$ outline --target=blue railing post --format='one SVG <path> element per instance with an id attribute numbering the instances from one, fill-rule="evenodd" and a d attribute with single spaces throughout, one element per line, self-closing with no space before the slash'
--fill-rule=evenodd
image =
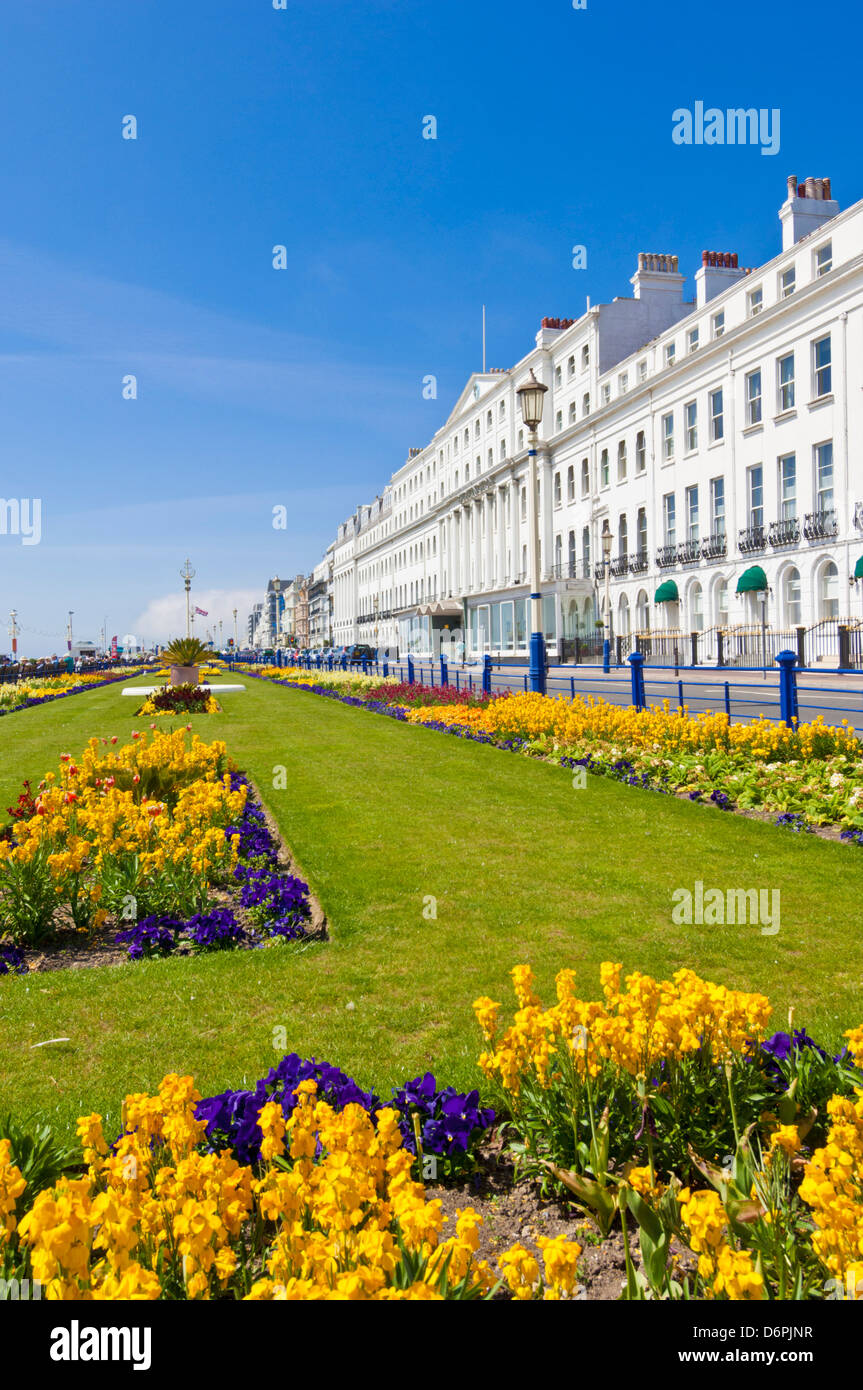
<path id="1" fill-rule="evenodd" d="M 646 704 L 643 669 L 644 657 L 640 652 L 633 652 L 628 658 L 631 668 L 632 696 L 632 702 L 635 708 L 639 710 L 644 709 Z"/>
<path id="2" fill-rule="evenodd" d="M 534 632 L 530 634 L 529 645 L 529 676 L 531 691 L 546 694 L 546 660 L 545 641 L 542 632 Z"/>
<path id="3" fill-rule="evenodd" d="M 782 721 L 790 727 L 797 724 L 799 720 L 798 709 L 798 698 L 796 669 L 797 653 L 787 650 L 777 653 L 776 660 L 780 667 L 780 716 Z"/>
<path id="4" fill-rule="evenodd" d="M 449 683 L 448 668 L 446 660 L 442 654 L 440 660 L 440 685 L 445 688 Z"/>
<path id="5" fill-rule="evenodd" d="M 492 663 L 490 655 L 485 654 L 483 658 L 483 672 L 482 685 L 483 693 L 487 695 L 491 694 Z"/>
<path id="6" fill-rule="evenodd" d="M 732 713 L 731 709 L 730 686 L 730 682 L 725 682 L 724 685 L 725 710 L 730 725 Z"/>
<path id="7" fill-rule="evenodd" d="M 413 684 L 415 680 L 414 665 L 412 656 L 409 654 L 407 657 L 407 678 L 408 684 Z"/>
<path id="8" fill-rule="evenodd" d="M 362 667 L 364 675 L 368 675 L 368 659 L 364 656 L 362 659 Z"/>
<path id="9" fill-rule="evenodd" d="M 611 645 L 609 639 L 605 638 L 603 645 L 603 669 L 604 673 L 609 673 L 610 669 L 610 655 Z"/>
<path id="10" fill-rule="evenodd" d="M 389 666 L 388 662 L 385 658 L 382 664 L 382 670 L 383 678 L 387 680 L 389 673 Z"/>

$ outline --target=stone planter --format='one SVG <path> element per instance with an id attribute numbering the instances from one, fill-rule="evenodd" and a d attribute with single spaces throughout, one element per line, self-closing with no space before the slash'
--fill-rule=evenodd
<path id="1" fill-rule="evenodd" d="M 172 665 L 170 668 L 170 684 L 173 686 L 189 684 L 195 687 L 199 686 L 199 668 L 197 665 L 193 666 L 182 666 Z"/>

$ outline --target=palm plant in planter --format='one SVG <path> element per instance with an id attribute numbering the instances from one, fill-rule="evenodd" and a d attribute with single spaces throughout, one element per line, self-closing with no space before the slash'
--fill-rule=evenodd
<path id="1" fill-rule="evenodd" d="M 161 655 L 170 667 L 170 685 L 190 685 L 197 688 L 199 677 L 199 663 L 209 655 L 209 649 L 197 638 L 188 637 L 174 639 Z"/>

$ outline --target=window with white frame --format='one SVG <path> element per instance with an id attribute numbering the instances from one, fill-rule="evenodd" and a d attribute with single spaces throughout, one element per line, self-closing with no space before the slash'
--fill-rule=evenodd
<path id="1" fill-rule="evenodd" d="M 559 471 L 554 474 L 554 505 L 557 507 L 561 506 L 562 502 L 561 476 Z"/>
<path id="2" fill-rule="evenodd" d="M 796 286 L 796 267 L 793 265 L 782 271 L 779 277 L 779 295 L 780 299 L 785 299 L 791 296 L 795 292 Z"/>
<path id="3" fill-rule="evenodd" d="M 664 352 L 664 362 L 666 366 L 670 366 L 674 362 L 676 354 L 676 342 L 672 342 L 665 345 Z"/>
<path id="4" fill-rule="evenodd" d="M 687 350 L 689 354 L 693 353 L 698 349 L 700 329 L 696 326 L 688 331 L 687 340 Z"/>
<path id="5" fill-rule="evenodd" d="M 636 474 L 643 473 L 646 468 L 646 439 L 645 432 L 642 430 L 638 432 L 636 439 L 635 468 Z"/>
<path id="6" fill-rule="evenodd" d="M 777 378 L 778 408 L 780 413 L 792 410 L 795 404 L 795 376 L 794 353 L 792 352 L 777 360 Z"/>
<path id="7" fill-rule="evenodd" d="M 574 400 L 570 402 L 568 410 L 568 423 L 572 424 L 576 422 L 576 404 Z"/>
<path id="8" fill-rule="evenodd" d="M 618 445 L 617 460 L 617 481 L 620 482 L 626 479 L 627 473 L 627 448 L 625 440 L 621 440 Z"/>
<path id="9" fill-rule="evenodd" d="M 763 526 L 764 513 L 763 508 L 763 469 L 762 464 L 750 466 L 747 470 L 747 486 L 749 526 L 754 528 Z"/>
<path id="10" fill-rule="evenodd" d="M 716 339 L 720 338 L 725 333 L 725 313 L 723 309 L 712 316 L 712 337 Z"/>
<path id="11" fill-rule="evenodd" d="M 816 509 L 819 513 L 828 512 L 833 510 L 834 492 L 833 446 L 832 441 L 828 441 L 815 447 L 814 451 L 815 465 L 815 483 Z"/>
<path id="12" fill-rule="evenodd" d="M 574 354 L 569 356 L 567 364 L 567 373 L 569 379 L 575 376 L 576 367 Z"/>
<path id="13" fill-rule="evenodd" d="M 676 501 L 674 492 L 663 495 L 663 525 L 664 545 L 673 546 L 676 542 Z"/>
<path id="14" fill-rule="evenodd" d="M 709 393 L 710 423 L 710 436 L 711 442 L 720 442 L 724 437 L 724 413 L 723 388 L 718 388 Z"/>
<path id="15" fill-rule="evenodd" d="M 685 447 L 687 454 L 697 450 L 698 442 L 697 415 L 697 403 L 693 401 L 685 404 L 684 408 L 685 428 Z"/>
<path id="16" fill-rule="evenodd" d="M 778 459 L 779 475 L 780 520 L 792 520 L 796 518 L 797 512 L 797 480 L 796 455 L 792 453 Z"/>
<path id="17" fill-rule="evenodd" d="M 590 478 L 589 459 L 583 458 L 581 466 L 581 487 L 582 497 L 588 497 L 590 489 Z"/>
<path id="18" fill-rule="evenodd" d="M 761 369 L 748 373 L 745 379 L 746 401 L 746 425 L 753 425 L 760 424 L 762 420 L 762 386 Z"/>
<path id="19" fill-rule="evenodd" d="M 520 452 L 524 446 L 524 433 L 523 429 L 519 429 L 517 436 L 517 447 Z"/>
<path id="20" fill-rule="evenodd" d="M 711 534 L 716 537 L 725 536 L 726 532 L 725 505 L 725 494 L 724 477 L 719 476 L 710 480 L 711 516 Z"/>
<path id="21" fill-rule="evenodd" d="M 558 410 L 555 417 L 556 423 L 556 430 L 559 432 L 563 429 L 563 415 L 562 411 Z"/>
<path id="22" fill-rule="evenodd" d="M 527 516 L 527 490 L 525 486 L 522 485 L 520 497 L 520 512 L 522 521 L 526 520 Z"/>
<path id="23" fill-rule="evenodd" d="M 600 486 L 604 488 L 608 487 L 610 480 L 609 457 L 608 449 L 602 449 L 600 467 Z"/>
<path id="24" fill-rule="evenodd" d="M 611 387 L 609 383 L 602 384 L 601 393 L 602 404 L 605 405 L 609 403 L 611 398 Z"/>
<path id="25" fill-rule="evenodd" d="M 820 277 L 828 273 L 832 268 L 833 264 L 832 241 L 828 241 L 818 248 L 815 253 L 815 272 L 816 278 Z"/>
<path id="26" fill-rule="evenodd" d="M 574 465 L 569 465 L 567 472 L 567 500 L 571 502 L 575 499 L 575 474 Z"/>
<path id="27" fill-rule="evenodd" d="M 814 342 L 813 347 L 814 382 L 814 393 L 816 398 L 829 395 L 832 389 L 832 366 L 831 343 L 830 334 Z"/>
<path id="28" fill-rule="evenodd" d="M 664 461 L 671 461 L 674 457 L 674 418 L 673 413 L 668 413 L 662 417 L 661 425 L 662 433 L 663 457 Z"/>
<path id="29" fill-rule="evenodd" d="M 590 354 L 589 345 L 585 344 L 582 348 L 581 353 L 581 364 L 582 370 L 588 370 L 590 363 Z"/>
<path id="30" fill-rule="evenodd" d="M 626 393 L 628 389 L 628 372 L 621 372 L 618 377 L 618 393 L 622 395 Z"/>
<path id="31" fill-rule="evenodd" d="M 642 507 L 638 509 L 637 518 L 636 538 L 637 554 L 640 558 L 645 558 L 647 551 L 647 522 L 646 509 Z"/>
<path id="32" fill-rule="evenodd" d="M 700 539 L 699 526 L 699 506 L 698 485 L 693 485 L 686 488 L 685 501 L 686 505 L 687 541 L 696 542 Z"/>
<path id="33" fill-rule="evenodd" d="M 749 292 L 747 296 L 747 311 L 749 317 L 754 317 L 762 312 L 763 304 L 763 290 L 760 285 Z"/>
<path id="34" fill-rule="evenodd" d="M 642 382 L 646 381 L 648 373 L 648 365 L 646 359 L 641 359 L 637 365 L 638 382 Z"/>
<path id="35" fill-rule="evenodd" d="M 560 387 L 562 379 L 562 371 L 560 365 L 557 365 L 554 370 L 554 375 L 555 385 Z"/>

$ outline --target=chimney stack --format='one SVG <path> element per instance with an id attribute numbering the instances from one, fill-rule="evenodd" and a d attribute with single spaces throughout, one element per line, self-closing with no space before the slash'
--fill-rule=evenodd
<path id="1" fill-rule="evenodd" d="M 649 296 L 673 296 L 681 303 L 685 277 L 679 273 L 677 256 L 669 253 L 648 253 L 640 252 L 638 256 L 638 268 L 631 281 L 636 299 L 642 300 Z"/>
<path id="2" fill-rule="evenodd" d="M 832 199 L 830 178 L 807 177 L 803 182 L 790 175 L 787 180 L 787 199 L 780 211 L 783 239 L 783 250 L 787 250 L 807 236 L 819 230 L 822 225 L 837 215 L 840 210 L 838 202 Z"/>
<path id="3" fill-rule="evenodd" d="M 696 274 L 696 303 L 699 309 L 746 274 L 745 269 L 739 267 L 737 253 L 706 251 L 702 251 L 702 266 Z"/>

